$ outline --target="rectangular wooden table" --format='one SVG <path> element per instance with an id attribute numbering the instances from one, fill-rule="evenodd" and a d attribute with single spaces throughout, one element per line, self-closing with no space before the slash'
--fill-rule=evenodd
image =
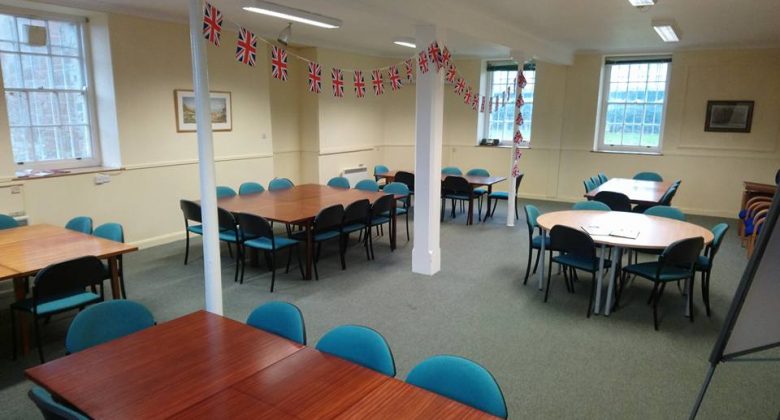
<path id="1" fill-rule="evenodd" d="M 306 260 L 305 279 L 311 279 L 312 275 L 313 244 L 312 237 L 312 225 L 317 214 L 324 208 L 339 204 L 345 207 L 358 200 L 367 199 L 372 203 L 386 194 L 381 192 L 374 192 L 352 189 L 344 189 L 315 184 L 303 184 L 286 190 L 274 191 L 266 191 L 262 193 L 242 195 L 218 199 L 218 206 L 233 213 L 240 212 L 259 215 L 267 219 L 283 223 L 304 226 L 306 234 Z M 390 226 L 390 239 L 391 249 L 395 249 L 396 223 L 395 212 L 393 208 Z"/>
<path id="2" fill-rule="evenodd" d="M 50 392 L 94 418 L 129 419 L 143 418 L 214 419 L 389 418 L 494 418 L 488 414 L 344 360 L 217 315 L 200 311 L 145 330 L 27 370 L 27 376 Z"/>
<path id="3" fill-rule="evenodd" d="M 618 178 L 612 178 L 598 187 L 583 195 L 590 200 L 594 199 L 599 192 L 606 191 L 622 193 L 626 195 L 633 204 L 643 205 L 647 206 L 658 205 L 666 192 L 670 189 L 673 184 L 672 182 L 660 182 L 639 180 Z"/>

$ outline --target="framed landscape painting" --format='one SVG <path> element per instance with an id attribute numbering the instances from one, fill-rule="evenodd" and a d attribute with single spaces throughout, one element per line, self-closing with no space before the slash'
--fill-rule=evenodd
<path id="1" fill-rule="evenodd" d="M 754 101 L 708 101 L 705 125 L 705 131 L 716 132 L 736 132 L 749 133 L 751 129 Z"/>
<path id="2" fill-rule="evenodd" d="M 177 132 L 192 132 L 196 131 L 195 99 L 194 92 L 191 90 L 174 89 L 176 116 Z M 212 131 L 232 131 L 232 125 L 231 92 L 210 91 L 210 108 L 212 127 Z"/>

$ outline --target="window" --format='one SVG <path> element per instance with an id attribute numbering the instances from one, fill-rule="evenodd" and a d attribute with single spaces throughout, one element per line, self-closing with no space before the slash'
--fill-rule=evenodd
<path id="1" fill-rule="evenodd" d="M 488 63 L 487 70 L 488 96 L 495 100 L 498 96 L 502 98 L 497 112 L 494 104 L 493 112 L 484 112 L 484 138 L 493 139 L 498 139 L 505 144 L 511 144 L 513 137 L 514 118 L 516 94 L 517 64 Z M 520 129 L 526 143 L 530 142 L 532 119 L 534 90 L 535 86 L 535 64 L 525 64 L 522 69 L 527 82 L 526 86 L 523 90 L 523 98 L 525 102 L 521 110 L 524 118 L 524 122 Z M 510 95 L 508 100 L 504 103 L 502 95 L 509 90 Z"/>
<path id="2" fill-rule="evenodd" d="M 660 152 L 667 92 L 670 57 L 638 58 L 616 57 L 605 60 L 604 75 L 600 109 L 600 118 L 597 142 L 597 150 L 604 151 L 643 152 Z"/>
<path id="3" fill-rule="evenodd" d="M 93 103 L 85 51 L 84 21 L 5 14 L 0 13 L 0 61 L 9 122 L 13 156 L 19 170 L 32 169 L 46 169 L 96 166 L 100 164 L 100 155 L 93 125 Z"/>

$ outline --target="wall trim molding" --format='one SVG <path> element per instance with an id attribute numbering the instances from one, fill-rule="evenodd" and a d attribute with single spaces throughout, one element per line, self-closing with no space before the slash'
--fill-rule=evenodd
<path id="1" fill-rule="evenodd" d="M 180 166 L 194 165 L 198 163 L 199 159 L 184 159 L 186 160 L 167 161 L 146 163 L 130 165 L 126 165 L 124 168 L 128 171 L 157 168 Z M 271 153 L 265 154 L 255 154 L 237 155 L 217 157 L 215 158 L 215 162 L 222 162 L 261 159 L 273 158 L 275 154 Z"/>
<path id="2" fill-rule="evenodd" d="M 367 152 L 374 151 L 376 147 L 372 146 L 370 147 L 353 147 L 335 148 L 324 150 L 319 151 L 319 156 L 327 156 L 332 155 L 353 153 L 362 152 Z"/>
<path id="3" fill-rule="evenodd" d="M 136 241 L 130 242 L 130 245 L 136 246 L 141 249 L 149 248 L 174 242 L 186 239 L 185 238 L 185 233 L 182 229 L 182 231 L 178 232 L 169 233 L 149 238 Z"/>

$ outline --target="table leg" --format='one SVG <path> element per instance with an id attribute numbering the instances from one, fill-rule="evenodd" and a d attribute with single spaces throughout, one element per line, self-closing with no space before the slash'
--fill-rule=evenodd
<path id="1" fill-rule="evenodd" d="M 487 222 L 486 221 L 490 212 L 490 196 L 492 192 L 493 185 L 491 184 L 487 186 L 487 190 L 486 209 L 486 213 L 483 219 L 483 222 Z"/>
<path id="2" fill-rule="evenodd" d="M 538 278 L 538 289 L 543 291 L 544 284 L 545 260 L 545 242 L 544 237 L 545 233 L 544 229 L 539 228 L 542 236 L 539 258 L 540 262 Z"/>
<path id="3" fill-rule="evenodd" d="M 608 290 L 606 300 L 606 306 L 604 312 L 605 316 L 609 316 L 611 312 L 613 295 L 614 293 L 617 271 L 620 264 L 619 263 L 622 259 L 623 248 L 615 247 L 616 258 L 612 262 L 613 264 L 611 270 L 610 281 L 608 286 Z"/>
<path id="4" fill-rule="evenodd" d="M 390 239 L 391 251 L 395 250 L 396 248 L 397 223 L 397 207 L 394 206 L 391 210 L 391 226 Z"/>
<path id="5" fill-rule="evenodd" d="M 601 302 L 602 285 L 602 281 L 604 270 L 604 262 L 606 251 L 606 245 L 602 243 L 601 248 L 601 254 L 599 260 L 599 266 L 595 294 L 594 314 L 599 314 Z"/>
<path id="6" fill-rule="evenodd" d="M 111 277 L 111 283 L 112 299 L 121 299 L 121 289 L 118 268 L 118 260 L 117 256 L 113 256 L 108 258 L 108 263 L 110 271 Z"/>
<path id="7" fill-rule="evenodd" d="M 306 259 L 305 280 L 311 280 L 312 276 L 312 271 L 313 257 L 314 247 L 312 233 L 312 225 L 310 221 L 305 224 L 305 231 L 306 241 L 305 245 L 306 251 Z"/>
<path id="8" fill-rule="evenodd" d="M 19 312 L 17 315 L 22 315 L 17 317 L 17 323 L 20 339 L 21 355 L 27 355 L 30 349 L 29 320 L 26 313 Z M 27 294 L 27 277 L 18 277 L 13 279 L 14 292 L 16 302 L 25 299 Z"/>
<path id="9" fill-rule="evenodd" d="M 467 221 L 467 225 L 469 225 L 473 224 L 473 203 L 474 199 L 472 196 L 470 200 L 469 199 L 468 212 Z"/>

